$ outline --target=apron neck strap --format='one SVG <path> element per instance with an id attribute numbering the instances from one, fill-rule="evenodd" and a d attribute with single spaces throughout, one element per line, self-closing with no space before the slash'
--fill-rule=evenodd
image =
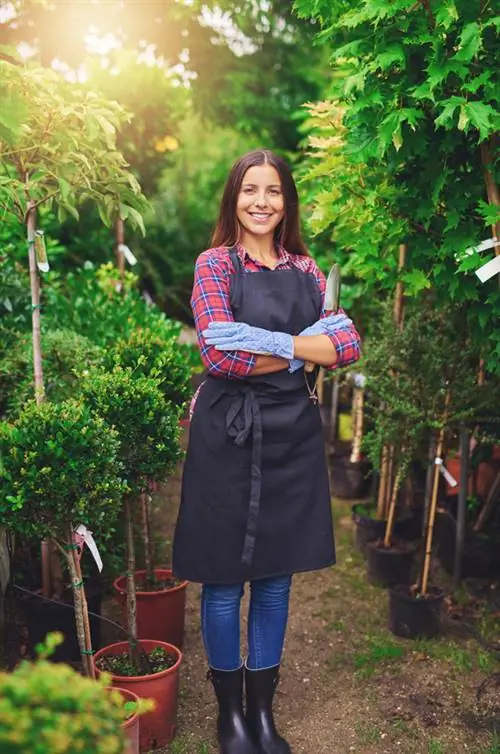
<path id="1" fill-rule="evenodd" d="M 235 272 L 243 272 L 244 270 L 242 262 L 237 250 L 235 246 L 229 249 L 229 255 L 233 265 Z"/>

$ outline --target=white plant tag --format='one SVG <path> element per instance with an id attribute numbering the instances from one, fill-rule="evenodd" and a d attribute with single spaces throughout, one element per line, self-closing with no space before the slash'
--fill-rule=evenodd
<path id="1" fill-rule="evenodd" d="M 470 247 L 465 250 L 465 255 L 471 255 L 474 253 L 478 253 L 494 247 L 500 243 L 496 237 L 492 237 L 483 241 L 475 247 Z"/>
<path id="2" fill-rule="evenodd" d="M 435 465 L 439 466 L 439 470 L 445 479 L 448 484 L 452 487 L 456 487 L 458 484 L 457 480 L 453 476 L 446 468 L 444 465 L 443 459 L 439 457 L 435 457 Z"/>
<path id="3" fill-rule="evenodd" d="M 123 253 L 126 260 L 132 267 L 137 263 L 137 259 L 133 253 L 130 249 L 126 244 L 118 244 L 118 250 Z"/>
<path id="4" fill-rule="evenodd" d="M 480 267 L 475 273 L 481 282 L 484 283 L 494 276 L 496 274 L 500 274 L 500 255 L 496 256 L 496 257 Z"/>
<path id="5" fill-rule="evenodd" d="M 103 568 L 103 563 L 96 544 L 91 531 L 87 529 L 86 525 L 80 524 L 76 529 L 76 533 L 83 538 L 84 542 L 88 547 L 97 565 L 99 572 L 101 572 Z"/>

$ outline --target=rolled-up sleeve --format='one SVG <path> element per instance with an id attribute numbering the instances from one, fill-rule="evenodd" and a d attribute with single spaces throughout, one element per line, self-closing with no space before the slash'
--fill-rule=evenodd
<path id="1" fill-rule="evenodd" d="M 361 340 L 354 323 L 341 328 L 327 335 L 330 339 L 337 353 L 337 359 L 335 363 L 326 368 L 329 370 L 333 370 L 348 366 L 353 363 L 359 360 L 361 353 Z M 326 278 L 314 261 L 312 271 L 316 278 L 324 303 L 326 288 Z M 323 307 L 321 318 L 327 317 L 334 312 L 327 310 Z M 342 308 L 339 308 L 337 314 L 346 314 Z"/>
<path id="2" fill-rule="evenodd" d="M 256 361 L 256 355 L 243 351 L 226 352 L 218 350 L 206 344 L 202 334 L 210 322 L 234 321 L 233 315 L 230 303 L 230 274 L 229 265 L 216 258 L 211 249 L 202 253 L 196 260 L 193 290 L 191 300 L 191 304 L 202 361 L 208 372 L 213 375 L 236 379 L 245 378 L 252 370 Z"/>

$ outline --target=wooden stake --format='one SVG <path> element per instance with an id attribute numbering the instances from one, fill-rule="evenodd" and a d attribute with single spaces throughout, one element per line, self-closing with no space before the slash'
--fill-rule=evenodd
<path id="1" fill-rule="evenodd" d="M 427 592 L 432 546 L 433 533 L 437 507 L 438 492 L 440 472 L 440 468 L 439 464 L 435 463 L 434 470 L 432 494 L 428 518 L 425 554 L 423 565 L 421 584 L 421 594 L 425 595 Z M 443 416 L 442 426 L 439 432 L 436 450 L 436 458 L 441 458 L 443 450 L 445 431 L 449 405 L 451 396 L 448 390 L 445 399 L 445 404 Z"/>
<path id="2" fill-rule="evenodd" d="M 90 628 L 89 624 L 88 609 L 78 554 L 75 550 L 71 549 L 65 554 L 67 560 L 73 591 L 77 636 L 80 649 L 84 674 L 91 678 L 95 678 L 95 672 L 91 657 L 92 650 Z M 73 534 L 71 525 L 67 525 L 67 545 L 73 545 Z"/>
<path id="3" fill-rule="evenodd" d="M 124 221 L 118 216 L 115 221 L 115 249 L 116 261 L 119 272 L 121 285 L 123 289 L 125 278 L 125 258 L 123 252 L 120 248 L 125 242 Z"/>
<path id="4" fill-rule="evenodd" d="M 35 397 L 38 405 L 44 400 L 44 389 L 42 360 L 40 314 L 40 283 L 34 245 L 35 241 L 36 219 L 36 212 L 33 201 L 29 201 L 27 207 L 27 233 L 32 311 L 32 325 L 33 357 L 35 388 Z"/>
<path id="5" fill-rule="evenodd" d="M 339 384 L 339 377 L 334 374 L 332 381 L 331 404 L 329 430 L 329 443 L 330 449 L 333 449 L 337 435 L 337 422 L 338 416 L 339 394 L 340 385 Z"/>
<path id="6" fill-rule="evenodd" d="M 387 493 L 388 469 L 388 463 L 389 459 L 387 446 L 384 446 L 382 451 L 381 468 L 379 480 L 379 485 L 377 503 L 377 517 L 381 520 L 384 518 L 386 497 Z"/>
<path id="7" fill-rule="evenodd" d="M 395 517 L 396 503 L 399 489 L 401 482 L 402 470 L 400 467 L 397 472 L 392 492 L 384 540 L 384 548 L 390 548 L 392 544 L 392 540 Z"/>
<path id="8" fill-rule="evenodd" d="M 399 247 L 398 270 L 398 280 L 396 284 L 396 291 L 394 303 L 394 308 L 393 312 L 394 316 L 394 322 L 401 331 L 403 327 L 404 311 L 404 286 L 403 282 L 400 278 L 401 273 L 405 266 L 406 261 L 407 245 L 402 243 Z"/>
<path id="9" fill-rule="evenodd" d="M 137 606 L 136 593 L 135 570 L 135 553 L 133 525 L 131 506 L 132 501 L 130 496 L 126 495 L 124 499 L 125 524 L 126 534 L 127 574 L 127 591 L 126 600 L 127 622 L 130 639 L 129 648 L 130 660 L 139 673 L 141 666 L 141 659 L 137 644 Z"/>
<path id="10" fill-rule="evenodd" d="M 353 437 L 352 450 L 350 458 L 350 463 L 359 463 L 361 454 L 361 446 L 363 435 L 363 423 L 364 417 L 363 413 L 364 409 L 364 388 L 354 387 L 353 392 Z"/>

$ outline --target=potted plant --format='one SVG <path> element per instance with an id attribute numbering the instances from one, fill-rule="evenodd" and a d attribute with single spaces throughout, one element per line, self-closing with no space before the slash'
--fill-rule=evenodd
<path id="1" fill-rule="evenodd" d="M 135 571 L 137 610 L 137 638 L 158 639 L 182 648 L 184 634 L 186 594 L 187 581 L 180 582 L 174 579 L 170 568 L 154 567 L 153 542 L 151 535 L 150 514 L 151 491 L 156 487 L 154 480 L 148 479 L 148 488 L 140 491 L 140 502 L 142 541 L 144 556 L 144 569 Z M 180 325 L 167 320 L 158 324 L 156 328 L 146 327 L 138 328 L 126 338 L 120 340 L 108 351 L 107 360 L 108 367 L 118 366 L 133 369 L 134 375 L 142 375 L 156 378 L 164 398 L 169 404 L 169 410 L 176 412 L 179 420 L 190 394 L 190 370 L 186 355 L 186 348 L 178 344 Z M 114 587 L 124 606 L 126 601 L 127 576 L 119 576 L 114 583 Z"/>
<path id="2" fill-rule="evenodd" d="M 134 528 L 133 523 L 141 493 L 147 490 L 147 479 L 163 479 L 171 470 L 180 457 L 178 416 L 177 409 L 165 400 L 158 380 L 144 375 L 135 375 L 132 369 L 117 366 L 111 371 L 90 370 L 82 382 L 82 392 L 87 405 L 117 431 L 120 445 L 119 454 L 129 489 L 123 504 L 125 523 L 127 557 L 126 600 L 127 624 L 130 640 L 105 647 L 98 651 L 93 659 L 97 672 L 111 672 L 112 685 L 131 690 L 142 698 L 153 698 L 157 704 L 155 710 L 146 714 L 141 723 L 140 746 L 142 751 L 169 743 L 175 734 L 179 672 L 182 656 L 180 650 L 173 645 L 159 640 L 139 639 L 137 632 Z"/>
<path id="3" fill-rule="evenodd" d="M 128 734 L 127 719 L 130 715 L 130 709 L 118 692 L 108 693 L 106 675 L 97 681 L 82 677 L 68 665 L 55 665 L 46 661 L 50 654 L 63 639 L 60 634 L 55 633 L 48 636 L 45 643 L 38 648 L 39 659 L 32 663 L 24 661 L 11 673 L 0 673 L 0 750 L 14 754 L 24 754 L 35 751 L 41 754 L 73 754 L 76 740 L 80 743 L 81 750 L 91 751 L 97 754 L 136 754 Z M 144 711 L 144 704 L 135 704 L 133 712 L 134 726 Z"/>
<path id="4" fill-rule="evenodd" d="M 51 538 L 64 558 L 70 574 L 75 610 L 76 626 L 84 673 L 91 676 L 95 673 L 91 662 L 92 647 L 86 597 L 80 562 L 84 539 L 75 531 L 81 524 L 99 540 L 100 533 L 112 525 L 121 509 L 123 495 L 127 487 L 122 474 L 123 466 L 118 457 L 120 446 L 118 435 L 101 417 L 94 415 L 82 401 L 68 400 L 58 404 L 29 402 L 13 423 L 0 423 L 0 480 L 3 494 L 0 500 L 0 524 L 28 537 Z"/>

